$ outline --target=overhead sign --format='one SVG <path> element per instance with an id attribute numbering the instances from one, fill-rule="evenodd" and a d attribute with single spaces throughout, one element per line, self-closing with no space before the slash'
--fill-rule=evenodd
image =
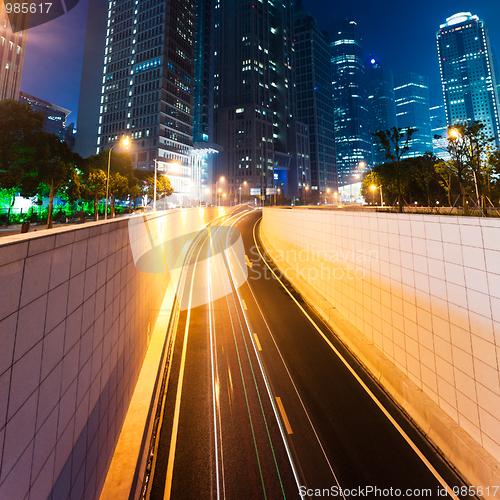
<path id="1" fill-rule="evenodd" d="M 250 188 L 250 195 L 254 196 L 259 195 L 261 195 L 261 189 L 259 188 Z"/>

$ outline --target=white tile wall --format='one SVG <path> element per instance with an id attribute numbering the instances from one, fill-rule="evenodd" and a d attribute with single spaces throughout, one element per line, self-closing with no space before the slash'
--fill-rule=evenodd
<path id="1" fill-rule="evenodd" d="M 0 346 L 0 498 L 14 500 L 64 500 L 68 498 L 98 499 L 114 448 L 146 351 L 148 324 L 153 328 L 167 285 L 165 275 L 139 272 L 134 264 L 126 219 L 84 225 L 77 229 L 34 233 L 15 242 L 15 237 L 0 241 Z M 194 232 L 217 215 L 218 211 L 211 209 L 170 211 L 167 215 L 150 217 L 149 224 L 159 239 L 176 232 Z"/>
<path id="2" fill-rule="evenodd" d="M 345 317 L 379 347 L 388 358 L 392 361 L 491 454 L 500 461 L 500 220 L 488 219 L 409 214 L 264 209 L 263 230 L 267 239 L 277 250 L 281 250 L 291 267 L 316 269 L 309 283 Z M 327 280 L 319 271 L 326 267 L 332 270 L 340 265 L 342 272 Z M 333 264 L 326 258 L 312 260 L 311 253 L 322 256 L 335 254 L 340 258 Z M 297 259 L 300 250 L 309 254 L 309 259 Z"/>

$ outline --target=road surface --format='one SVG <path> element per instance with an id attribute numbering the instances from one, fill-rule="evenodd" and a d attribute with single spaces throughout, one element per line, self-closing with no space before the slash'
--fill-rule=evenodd
<path id="1" fill-rule="evenodd" d="M 241 232 L 245 255 L 243 262 L 230 256 L 243 248 L 235 246 L 226 250 L 212 233 L 199 238 L 191 254 L 182 293 L 183 310 L 180 314 L 174 338 L 161 426 L 148 497 L 152 499 L 238 499 L 385 497 L 472 498 L 453 494 L 466 486 L 345 348 L 335 335 L 279 275 L 272 262 L 266 262 L 255 232 L 261 211 L 245 209 L 225 220 L 224 226 Z M 241 280 L 241 265 L 246 266 L 248 280 L 240 286 Z"/>

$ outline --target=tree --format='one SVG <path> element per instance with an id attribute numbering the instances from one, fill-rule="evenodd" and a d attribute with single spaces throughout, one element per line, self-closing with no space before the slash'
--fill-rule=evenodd
<path id="1" fill-rule="evenodd" d="M 94 221 L 98 221 L 98 205 L 100 200 L 105 197 L 106 193 L 106 173 L 102 170 L 98 168 L 92 168 L 86 175 L 84 181 L 86 189 L 84 196 L 86 199 L 94 201 Z"/>
<path id="2" fill-rule="evenodd" d="M 462 206 L 464 214 L 468 214 L 467 195 L 466 187 L 469 180 L 468 177 L 469 171 L 466 160 L 467 150 L 467 146 L 465 138 L 465 126 L 461 124 L 457 124 L 451 127 L 448 127 L 448 144 L 447 151 L 451 158 L 450 166 L 458 180 L 460 192 L 462 197 Z"/>
<path id="3" fill-rule="evenodd" d="M 162 194 L 164 197 L 164 208 L 166 208 L 166 198 L 172 195 L 175 189 L 171 186 L 170 179 L 163 175 L 157 175 L 156 188 L 156 195 L 158 200 L 161 199 Z M 148 188 L 147 193 L 149 197 L 154 197 L 154 175 L 149 177 L 148 178 Z"/>
<path id="4" fill-rule="evenodd" d="M 393 127 L 388 130 L 380 130 L 371 135 L 378 139 L 379 143 L 379 150 L 385 153 L 385 159 L 392 162 L 396 175 L 396 182 L 398 206 L 398 211 L 402 213 L 401 194 L 400 163 L 403 154 L 409 150 L 409 143 L 413 134 L 418 129 Z"/>
<path id="5" fill-rule="evenodd" d="M 74 154 L 66 143 L 60 141 L 57 135 L 52 133 L 40 132 L 34 142 L 36 142 L 36 152 L 29 166 L 25 169 L 21 184 L 21 195 L 28 197 L 32 197 L 37 193 L 42 185 L 48 188 L 49 205 L 47 221 L 47 229 L 52 228 L 53 205 L 54 196 L 62 189 L 67 188 L 74 176 L 75 162 L 79 157 Z"/>
<path id="6" fill-rule="evenodd" d="M 32 162 L 34 154 L 37 134 L 41 133 L 45 118 L 42 112 L 34 112 L 28 104 L 21 104 L 13 100 L 1 100 L 0 105 L 0 189 L 3 190 L 3 194 L 8 200 L 7 225 L 10 221 L 10 213 L 27 167 Z"/>
<path id="7" fill-rule="evenodd" d="M 3 172 L 13 169 L 19 169 L 25 164 L 27 160 L 31 159 L 35 150 L 36 139 L 42 131 L 45 119 L 43 113 L 33 111 L 28 104 L 21 104 L 14 100 L 2 100 L 0 103 L 0 170 Z M 2 186 L 4 188 L 9 188 L 14 186 Z"/>
<path id="8" fill-rule="evenodd" d="M 453 166 L 451 161 L 446 162 L 441 159 L 436 162 L 435 166 L 435 170 L 438 177 L 438 181 L 440 186 L 445 190 L 447 197 L 449 206 L 452 207 L 452 202 L 451 198 L 452 194 L 452 182 L 454 174 L 453 171 Z"/>
<path id="9" fill-rule="evenodd" d="M 115 214 L 115 199 L 122 199 L 128 195 L 129 191 L 129 186 L 128 179 L 124 176 L 117 172 L 110 176 L 109 183 L 109 193 L 111 197 L 111 217 L 114 218 Z"/>
<path id="10" fill-rule="evenodd" d="M 143 198 L 148 196 L 149 186 L 149 180 L 151 176 L 151 172 L 148 170 L 135 169 L 133 172 L 135 177 L 138 179 L 137 187 L 138 189 L 138 194 L 136 194 L 136 197 L 139 196 Z M 154 176 L 153 181 L 154 183 Z"/>
<path id="11" fill-rule="evenodd" d="M 468 166 L 472 172 L 474 180 L 478 205 L 481 209 L 484 216 L 488 215 L 487 211 L 486 198 L 490 193 L 490 185 L 493 169 L 487 160 L 491 152 L 491 148 L 490 143 L 494 141 L 494 138 L 488 138 L 485 133 L 485 126 L 483 123 L 475 122 L 465 126 L 463 130 L 464 135 L 463 139 L 466 146 L 465 158 Z"/>
<path id="12" fill-rule="evenodd" d="M 435 166 L 437 159 L 433 153 L 427 152 L 422 156 L 412 159 L 412 169 L 411 175 L 425 195 L 428 208 L 431 204 L 431 196 L 433 185 L 435 184 L 436 174 Z"/>

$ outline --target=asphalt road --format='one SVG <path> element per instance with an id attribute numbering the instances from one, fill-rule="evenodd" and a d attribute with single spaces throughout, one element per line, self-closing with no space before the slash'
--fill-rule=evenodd
<path id="1" fill-rule="evenodd" d="M 262 261 L 263 251 L 254 237 L 260 210 L 242 212 L 225 223 L 241 231 L 247 262 L 242 264 L 228 257 L 237 247 L 224 251 L 213 238 L 202 238 L 195 247 L 189 263 L 183 294 L 185 310 L 181 313 L 175 336 L 163 417 L 150 495 L 150 499 L 235 499 L 359 497 L 371 498 L 384 497 L 472 498 L 453 494 L 453 490 L 464 485 L 454 472 L 350 354 L 336 336 L 307 305 L 288 283 L 278 280 L 272 271 L 274 263 Z M 246 266 L 249 280 L 239 287 L 238 265 Z"/>

